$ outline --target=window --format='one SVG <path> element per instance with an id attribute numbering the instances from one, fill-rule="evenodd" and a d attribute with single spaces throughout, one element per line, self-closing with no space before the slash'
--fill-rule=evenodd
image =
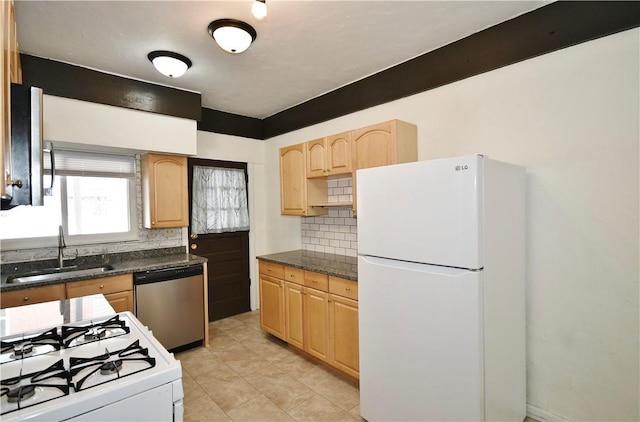
<path id="1" fill-rule="evenodd" d="M 63 226 L 67 243 L 74 244 L 101 243 L 137 239 L 137 222 L 135 157 L 129 156 L 62 150 L 55 150 L 55 176 L 51 196 L 45 196 L 44 207 L 23 206 L 0 213 L 0 237 L 3 241 L 3 248 L 19 248 L 55 246 L 59 225 Z M 50 172 L 51 166 L 50 159 L 46 156 L 44 166 Z M 50 186 L 51 176 L 47 175 L 45 179 L 45 186 Z M 44 243 L 42 238 L 49 238 Z"/>
<path id="2" fill-rule="evenodd" d="M 244 169 L 193 166 L 193 182 L 191 232 L 199 234 L 249 231 L 249 219 L 247 203 L 247 189 Z"/>

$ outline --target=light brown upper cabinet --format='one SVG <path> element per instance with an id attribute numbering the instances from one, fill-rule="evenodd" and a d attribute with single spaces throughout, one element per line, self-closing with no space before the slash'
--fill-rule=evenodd
<path id="1" fill-rule="evenodd" d="M 357 209 L 356 188 L 357 184 L 356 175 L 357 170 L 394 164 L 417 161 L 417 127 L 413 124 L 398 120 L 389 121 L 352 131 L 353 159 L 354 164 L 353 173 L 353 210 L 355 215 Z"/>
<path id="2" fill-rule="evenodd" d="M 306 177 L 310 178 L 343 175 L 350 175 L 352 172 L 352 156 L 351 133 L 347 132 L 330 136 L 323 138 L 310 141 L 306 143 L 307 153 L 307 158 Z"/>
<path id="3" fill-rule="evenodd" d="M 412 124 L 398 120 L 393 120 L 352 131 L 355 170 L 386 165 L 409 162 L 417 160 L 417 127 Z"/>
<path id="4" fill-rule="evenodd" d="M 2 77 L 2 82 L 0 86 L 0 95 L 2 98 L 2 115 L 0 119 L 0 133 L 2 136 L 2 141 L 0 144 L 0 173 L 2 181 L 0 184 L 0 195 L 5 196 L 7 188 L 5 182 L 11 174 L 11 83 L 22 83 L 22 73 L 19 52 L 17 34 L 17 28 L 15 18 L 15 10 L 13 0 L 3 0 L 0 5 L 0 29 L 0 35 L 2 38 L 2 52 L 0 55 L 0 66 Z"/>
<path id="5" fill-rule="evenodd" d="M 141 157 L 142 192 L 143 204 L 143 223 L 145 228 L 164 228 L 187 227 L 189 222 L 188 211 L 188 188 L 187 157 L 149 153 Z"/>
<path id="6" fill-rule="evenodd" d="M 321 208 L 308 206 L 309 203 L 316 203 L 327 196 L 327 187 L 326 183 L 319 179 L 307 179 L 306 174 L 306 144 L 298 144 L 280 149 L 280 181 L 281 215 L 308 216 L 326 214 L 326 210 Z"/>

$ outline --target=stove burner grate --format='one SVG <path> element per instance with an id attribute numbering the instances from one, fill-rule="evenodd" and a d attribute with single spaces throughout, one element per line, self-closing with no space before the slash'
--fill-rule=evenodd
<path id="1" fill-rule="evenodd" d="M 148 349 L 140 346 L 140 341 L 136 340 L 124 349 L 113 352 L 106 350 L 104 354 L 92 357 L 70 357 L 70 378 L 75 391 L 78 391 L 131 375 L 155 367 L 156 359 L 148 355 Z"/>
<path id="2" fill-rule="evenodd" d="M 62 339 L 56 327 L 43 332 L 31 335 L 24 335 L 20 337 L 0 341 L 0 353 L 2 356 L 1 362 L 4 363 L 50 352 L 60 350 L 62 342 Z"/>
<path id="3" fill-rule="evenodd" d="M 105 321 L 95 323 L 91 323 L 87 325 L 62 325 L 62 342 L 65 348 L 73 347 L 95 341 L 130 333 L 130 329 L 126 324 L 124 320 L 121 320 L 119 314 Z"/>
<path id="4" fill-rule="evenodd" d="M 21 371 L 19 375 L 15 377 L 0 380 L 0 396 L 2 399 L 2 405 L 0 408 L 0 414 L 4 415 L 11 412 L 69 395 L 70 391 L 70 378 L 69 373 L 64 367 L 64 361 L 61 359 L 43 370 L 25 375 Z"/>

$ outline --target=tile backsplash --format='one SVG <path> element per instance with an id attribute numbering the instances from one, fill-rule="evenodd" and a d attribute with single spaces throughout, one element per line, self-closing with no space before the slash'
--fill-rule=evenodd
<path id="1" fill-rule="evenodd" d="M 329 208 L 328 215 L 313 217 L 305 217 L 301 218 L 302 248 L 305 250 L 357 257 L 357 220 L 352 215 L 352 207 Z M 328 203 L 351 202 L 353 197 L 352 192 L 352 178 L 328 179 Z"/>

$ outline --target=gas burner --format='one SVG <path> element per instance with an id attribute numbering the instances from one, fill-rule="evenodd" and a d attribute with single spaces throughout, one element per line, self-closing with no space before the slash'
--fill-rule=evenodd
<path id="1" fill-rule="evenodd" d="M 126 325 L 125 321 L 120 319 L 119 314 L 105 321 L 96 323 L 92 322 L 87 325 L 62 325 L 62 342 L 65 348 L 73 347 L 88 343 L 122 335 L 130 333 L 130 329 Z"/>
<path id="2" fill-rule="evenodd" d="M 107 334 L 107 330 L 103 329 L 94 328 L 90 328 L 84 335 L 84 340 L 89 342 L 104 338 Z"/>
<path id="3" fill-rule="evenodd" d="M 35 395 L 36 387 L 30 384 L 29 385 L 21 386 L 11 389 L 7 393 L 7 399 L 9 403 L 18 403 Z"/>
<path id="4" fill-rule="evenodd" d="M 79 391 L 134 374 L 154 367 L 156 363 L 155 358 L 149 356 L 148 349 L 140 346 L 139 340 L 136 340 L 128 346 L 121 350 L 110 352 L 106 348 L 104 354 L 91 357 L 82 357 L 70 356 L 70 375 L 75 391 Z"/>
<path id="5" fill-rule="evenodd" d="M 40 333 L 23 335 L 16 337 L 4 339 L 0 343 L 0 363 L 4 363 L 44 354 L 49 353 L 53 351 L 60 350 L 62 341 L 61 337 L 56 328 L 51 329 Z"/>
<path id="6" fill-rule="evenodd" d="M 32 354 L 34 349 L 34 347 L 32 343 L 27 342 L 23 343 L 14 345 L 13 349 L 13 353 L 10 358 L 14 358 L 18 359 L 23 358 Z"/>
<path id="7" fill-rule="evenodd" d="M 1 414 L 4 415 L 11 412 L 59 398 L 68 395 L 70 391 L 69 377 L 69 373 L 64 367 L 64 360 L 60 359 L 52 365 L 42 370 L 25 375 L 22 374 L 22 368 L 19 375 L 9 378 L 0 380 L 0 395 L 2 398 Z M 3 376 L 5 371 L 9 366 L 3 368 Z"/>
<path id="8" fill-rule="evenodd" d="M 123 362 L 121 359 L 116 359 L 118 360 L 110 361 L 105 363 L 100 366 L 100 374 L 105 375 L 111 375 L 115 373 L 119 373 L 120 369 L 122 368 Z"/>

